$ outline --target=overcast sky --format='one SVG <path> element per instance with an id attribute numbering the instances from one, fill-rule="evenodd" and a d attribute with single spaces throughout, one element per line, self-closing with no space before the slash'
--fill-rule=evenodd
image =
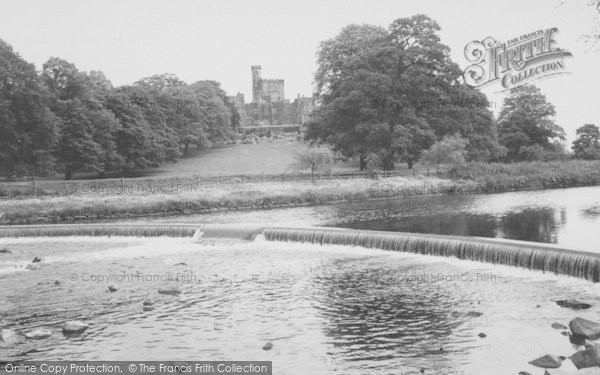
<path id="1" fill-rule="evenodd" d="M 368 23 L 387 27 L 394 19 L 424 13 L 437 20 L 441 27 L 442 42 L 450 46 L 454 61 L 465 67 L 469 64 L 463 54 L 464 47 L 470 41 L 492 36 L 501 42 L 539 29 L 558 27 L 559 33 L 556 37 L 559 47 L 570 50 L 575 56 L 565 62 L 570 75 L 548 78 L 537 83 L 557 109 L 557 122 L 567 130 L 569 140 L 574 137 L 575 129 L 585 123 L 600 124 L 600 108 L 598 104 L 600 77 L 600 53 L 580 39 L 600 23 L 593 9 L 587 5 L 588 0 L 545 0 L 459 1 L 351 0 L 301 0 L 295 1 L 235 0 L 192 1 L 176 0 L 109 0 L 93 1 L 71 0 L 0 0 L 0 38 L 8 42 L 20 55 L 40 68 L 49 57 L 57 56 L 74 63 L 81 71 L 100 70 L 117 86 L 131 83 L 143 77 L 159 73 L 172 73 L 189 83 L 206 79 L 219 81 L 228 93 L 243 92 L 249 101 L 251 97 L 250 65 L 262 65 L 263 78 L 284 78 L 286 98 L 294 98 L 297 94 L 310 95 L 312 91 L 312 75 L 315 70 L 315 55 L 319 42 L 333 37 L 345 26 L 352 23 Z M 483 90 L 499 108 L 506 93 L 496 94 L 497 87 Z"/>

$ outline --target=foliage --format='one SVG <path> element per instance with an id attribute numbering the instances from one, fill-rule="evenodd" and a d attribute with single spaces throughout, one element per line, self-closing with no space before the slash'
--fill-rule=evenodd
<path id="1" fill-rule="evenodd" d="M 40 75 L 36 74 L 35 67 L 19 57 L 8 44 L 0 40 L 0 174 L 5 176 L 37 175 L 47 173 L 63 172 L 67 180 L 77 173 L 104 175 L 107 171 L 128 171 L 132 169 L 150 167 L 178 160 L 191 147 L 206 148 L 218 143 L 226 143 L 235 138 L 235 127 L 239 126 L 239 114 L 217 81 L 203 81 L 189 85 L 172 74 L 164 74 L 143 78 L 133 85 L 115 88 L 101 71 L 82 72 L 72 63 L 56 57 L 51 58 L 44 64 Z"/>
<path id="2" fill-rule="evenodd" d="M 507 150 L 504 161 L 539 160 L 543 160 L 548 156 L 556 153 L 555 141 L 564 139 L 564 130 L 554 122 L 555 109 L 553 105 L 549 103 L 537 87 L 530 85 L 524 85 L 511 90 L 510 94 L 505 100 L 499 117 L 498 126 L 499 138 L 500 142 Z"/>
<path id="3" fill-rule="evenodd" d="M 508 163 L 492 163 L 472 162 L 454 166 L 448 170 L 448 177 L 457 180 L 471 180 L 480 184 L 482 189 L 489 192 L 497 192 L 511 190 L 557 188 L 592 185 L 600 185 L 600 161 L 567 160 L 545 162 L 541 161 Z"/>
<path id="4" fill-rule="evenodd" d="M 496 141 L 496 129 L 485 95 L 463 84 L 459 67 L 449 58 L 449 48 L 441 43 L 438 34 L 440 27 L 435 21 L 423 15 L 396 19 L 388 30 L 368 25 L 350 25 L 334 38 L 321 43 L 318 53 L 318 69 L 315 75 L 315 82 L 321 105 L 315 112 L 306 134 L 307 139 L 327 142 L 346 156 L 360 156 L 362 168 L 367 155 L 376 154 L 381 162 L 381 169 L 392 170 L 396 161 L 406 162 L 410 168 L 419 159 L 421 152 L 446 135 L 458 133 L 469 141 L 467 145 L 467 156 L 476 160 L 488 160 L 502 155 L 502 149 Z"/>
<path id="5" fill-rule="evenodd" d="M 436 174 L 439 173 L 439 166 L 444 163 L 457 165 L 465 162 L 467 151 L 466 149 L 467 141 L 456 134 L 455 136 L 447 136 L 435 143 L 426 151 L 423 154 L 422 160 L 428 165 L 435 166 L 436 170 Z"/>
<path id="6" fill-rule="evenodd" d="M 313 147 L 309 147 L 297 153 L 294 159 L 293 167 L 298 170 L 310 170 L 312 180 L 314 181 L 315 173 L 328 172 L 334 160 L 332 151 L 329 148 L 314 146 Z"/>
<path id="7" fill-rule="evenodd" d="M 44 174 L 54 167 L 54 158 L 52 152 L 56 144 L 60 120 L 50 111 L 51 95 L 44 87 L 36 73 L 35 67 L 24 60 L 6 43 L 0 39 L 0 173 L 9 177 L 28 175 Z"/>
<path id="8" fill-rule="evenodd" d="M 593 159 L 600 159 L 600 129 L 595 124 L 586 124 L 576 130 L 577 138 L 573 143 L 572 147 L 576 158 L 592 160 Z"/>

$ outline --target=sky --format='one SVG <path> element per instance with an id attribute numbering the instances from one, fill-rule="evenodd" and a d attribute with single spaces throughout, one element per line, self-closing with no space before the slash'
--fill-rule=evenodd
<path id="1" fill-rule="evenodd" d="M 597 103 L 600 84 L 600 43 L 594 48 L 582 38 L 600 24 L 597 11 L 588 5 L 589 0 L 452 0 L 295 0 L 212 0 L 0 0 L 0 38 L 12 45 L 15 51 L 39 69 L 49 57 L 59 57 L 72 62 L 82 71 L 101 70 L 116 86 L 130 84 L 144 77 L 161 73 L 172 73 L 189 83 L 207 79 L 219 81 L 229 94 L 243 93 L 247 101 L 251 100 L 251 65 L 262 65 L 262 78 L 280 78 L 285 80 L 285 95 L 292 100 L 298 94 L 309 96 L 313 89 L 313 74 L 316 69 L 316 52 L 321 41 L 333 38 L 344 26 L 354 23 L 387 26 L 395 19 L 421 13 L 429 15 L 441 25 L 441 41 L 450 47 L 452 59 L 464 69 L 469 64 L 464 55 L 465 45 L 473 40 L 480 40 L 491 36 L 502 42 L 541 29 L 556 27 L 560 30 L 555 38 L 559 47 L 571 51 L 574 56 L 566 61 L 566 69 L 571 74 L 544 79 L 535 83 L 557 109 L 556 122 L 566 130 L 569 143 L 574 137 L 576 128 L 587 123 L 600 124 L 600 107 Z M 497 114 L 507 93 L 497 93 L 498 86 L 481 89 L 488 95 Z"/>

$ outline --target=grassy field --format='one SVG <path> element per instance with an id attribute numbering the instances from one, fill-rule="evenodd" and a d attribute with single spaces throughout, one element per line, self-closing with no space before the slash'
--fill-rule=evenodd
<path id="1" fill-rule="evenodd" d="M 214 148 L 195 152 L 173 164 L 167 164 L 157 168 L 152 168 L 139 172 L 148 176 L 157 177 L 188 176 L 210 177 L 225 176 L 232 176 L 252 174 L 256 175 L 265 174 L 269 175 L 286 173 L 290 174 L 295 172 L 291 167 L 296 153 L 308 147 L 304 142 L 276 140 L 275 141 L 252 144 L 237 144 Z M 337 163 L 333 166 L 333 171 L 347 171 L 358 170 L 358 163 L 350 161 Z"/>

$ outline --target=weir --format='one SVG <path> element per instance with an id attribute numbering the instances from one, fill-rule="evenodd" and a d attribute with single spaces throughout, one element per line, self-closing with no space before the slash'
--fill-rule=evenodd
<path id="1" fill-rule="evenodd" d="M 0 237 L 79 236 L 122 236 L 155 237 L 163 236 L 176 237 L 211 238 L 216 239 L 220 238 L 244 240 L 253 240 L 261 233 L 267 241 L 302 242 L 325 245 L 335 245 L 354 246 L 435 256 L 452 257 L 460 259 L 512 266 L 576 277 L 595 282 L 600 281 L 600 253 L 592 253 L 560 248 L 549 245 L 500 239 L 439 235 L 314 227 L 298 228 L 265 227 L 256 225 L 186 224 L 158 225 L 154 224 L 57 224 L 53 225 L 34 225 L 0 226 Z"/>
<path id="2" fill-rule="evenodd" d="M 24 237 L 89 236 L 122 236 L 145 237 L 184 237 L 205 238 L 221 238 L 245 240 L 254 240 L 255 236 L 263 231 L 264 227 L 253 225 L 242 225 L 206 224 L 202 225 L 196 224 L 128 224 L 99 223 L 95 224 L 61 224 L 0 226 L 0 237 Z"/>
<path id="3" fill-rule="evenodd" d="M 267 241 L 288 241 L 351 246 L 355 246 L 428 255 L 459 258 L 460 259 L 512 266 L 582 278 L 594 282 L 600 281 L 600 254 L 563 249 L 554 247 L 515 241 L 504 241 L 475 237 L 464 237 L 423 234 L 322 228 L 266 228 L 263 233 Z"/>

